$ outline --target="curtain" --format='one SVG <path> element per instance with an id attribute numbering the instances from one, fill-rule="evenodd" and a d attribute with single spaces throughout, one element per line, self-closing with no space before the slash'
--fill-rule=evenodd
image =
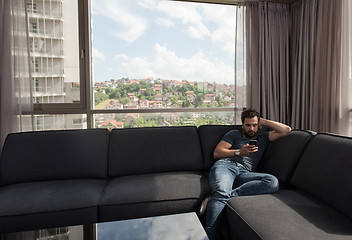
<path id="1" fill-rule="evenodd" d="M 261 113 L 262 117 L 286 123 L 289 121 L 289 111 L 291 103 L 289 96 L 289 10 L 288 5 L 261 2 L 259 3 L 249 3 L 245 4 L 246 10 L 246 66 L 247 88 L 247 107 L 254 108 Z"/>
<path id="2" fill-rule="evenodd" d="M 352 4 L 351 0 L 342 0 L 342 10 L 343 12 L 341 16 L 342 26 L 342 36 L 341 59 L 342 62 L 341 67 L 341 73 L 340 80 L 341 84 L 340 91 L 339 120 L 339 124 L 338 133 L 345 135 L 352 136 L 352 128 L 350 120 L 350 109 L 352 109 Z"/>
<path id="3" fill-rule="evenodd" d="M 235 45 L 234 43 L 235 51 L 234 67 L 235 97 L 235 111 L 234 115 L 235 119 L 234 124 L 241 124 L 241 114 L 246 105 L 246 80 L 245 82 L 246 76 L 246 40 L 245 35 L 246 37 L 245 30 L 246 32 L 245 25 L 245 7 L 242 6 L 239 2 L 235 9 Z"/>
<path id="4" fill-rule="evenodd" d="M 342 45 L 342 36 L 345 30 L 342 19 L 347 16 L 343 14 L 343 0 L 301 0 L 291 5 L 292 35 L 291 51 L 292 55 L 291 61 L 292 77 L 291 81 L 292 87 L 292 111 L 291 126 L 295 128 L 309 129 L 320 132 L 329 132 L 338 133 L 342 118 L 346 118 L 347 111 L 345 110 L 347 99 L 345 85 L 348 81 L 348 76 L 346 79 L 346 66 L 342 64 L 346 60 L 342 53 L 348 49 Z"/>
<path id="5" fill-rule="evenodd" d="M 24 128 L 29 129 L 33 129 L 33 109 L 31 85 L 31 81 L 28 42 L 28 23 L 26 9 L 26 0 L 0 0 L 0 151 L 8 133 L 23 131 Z"/>
<path id="6" fill-rule="evenodd" d="M 246 57 L 247 106 L 257 109 L 264 117 L 289 124 L 292 128 L 307 129 L 319 132 L 330 132 L 348 135 L 346 127 L 352 125 L 349 121 L 351 104 L 351 85 L 351 28 L 351 0 L 300 0 L 290 5 L 270 3 L 244 3 L 245 7 Z"/>

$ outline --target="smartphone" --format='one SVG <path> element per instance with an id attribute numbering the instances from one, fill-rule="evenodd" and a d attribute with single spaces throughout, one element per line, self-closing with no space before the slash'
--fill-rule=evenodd
<path id="1" fill-rule="evenodd" d="M 257 140 L 251 139 L 251 141 L 250 139 L 248 144 L 251 145 L 256 145 L 257 144 Z"/>

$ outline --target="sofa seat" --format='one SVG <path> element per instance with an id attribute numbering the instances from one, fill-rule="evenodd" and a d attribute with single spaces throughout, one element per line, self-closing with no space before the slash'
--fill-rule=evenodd
<path id="1" fill-rule="evenodd" d="M 188 212 L 195 211 L 201 200 L 205 195 L 209 193 L 208 181 L 206 177 L 200 173 L 196 172 L 170 172 L 168 173 L 158 173 L 137 175 L 118 177 L 111 179 L 104 190 L 104 193 L 100 202 L 100 221 L 108 221 L 162 215 L 167 214 Z"/>
<path id="2" fill-rule="evenodd" d="M 295 239 L 299 240 L 304 239 L 352 239 L 352 219 L 346 216 L 318 200 L 310 197 L 299 191 L 289 190 L 282 190 L 274 194 L 251 196 L 245 196 L 230 199 L 226 207 L 226 215 L 231 231 L 233 239 Z"/>
<path id="3" fill-rule="evenodd" d="M 22 183 L 3 186 L 0 189 L 0 197 L 1 201 L 0 208 L 0 232 L 18 231 L 18 229 L 25 230 L 82 224 L 94 223 L 98 221 L 97 210 L 100 197 L 107 180 L 83 179 L 79 180 L 64 180 L 36 182 Z"/>

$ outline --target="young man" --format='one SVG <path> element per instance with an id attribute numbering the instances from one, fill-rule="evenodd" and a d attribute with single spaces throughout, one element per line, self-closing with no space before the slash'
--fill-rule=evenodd
<path id="1" fill-rule="evenodd" d="M 221 239 L 220 229 L 223 216 L 222 212 L 228 200 L 232 197 L 261 194 L 275 193 L 278 189 L 278 181 L 275 176 L 268 174 L 254 172 L 259 162 L 266 147 L 269 143 L 278 139 L 288 134 L 292 129 L 288 126 L 278 122 L 260 118 L 259 113 L 252 109 L 242 111 L 241 118 L 243 131 L 232 130 L 225 134 L 214 150 L 214 158 L 218 159 L 210 170 L 209 177 L 211 192 L 210 199 L 208 203 L 206 221 L 206 232 L 211 240 Z M 258 134 L 258 130 L 264 126 L 273 130 L 269 132 L 263 132 Z M 249 145 L 249 140 L 256 140 L 256 143 Z"/>

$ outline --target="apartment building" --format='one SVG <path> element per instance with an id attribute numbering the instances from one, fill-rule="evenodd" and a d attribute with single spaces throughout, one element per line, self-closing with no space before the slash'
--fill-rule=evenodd
<path id="1" fill-rule="evenodd" d="M 79 53 L 78 30 L 78 6 L 77 1 L 53 0 L 27 0 L 27 6 L 29 37 L 29 43 L 31 62 L 31 69 L 33 85 L 33 102 L 43 104 L 66 103 L 74 103 L 80 101 L 79 77 Z M 77 129 L 86 128 L 86 115 L 76 114 L 74 115 L 36 115 L 34 119 L 34 124 L 35 130 L 68 129 Z"/>

